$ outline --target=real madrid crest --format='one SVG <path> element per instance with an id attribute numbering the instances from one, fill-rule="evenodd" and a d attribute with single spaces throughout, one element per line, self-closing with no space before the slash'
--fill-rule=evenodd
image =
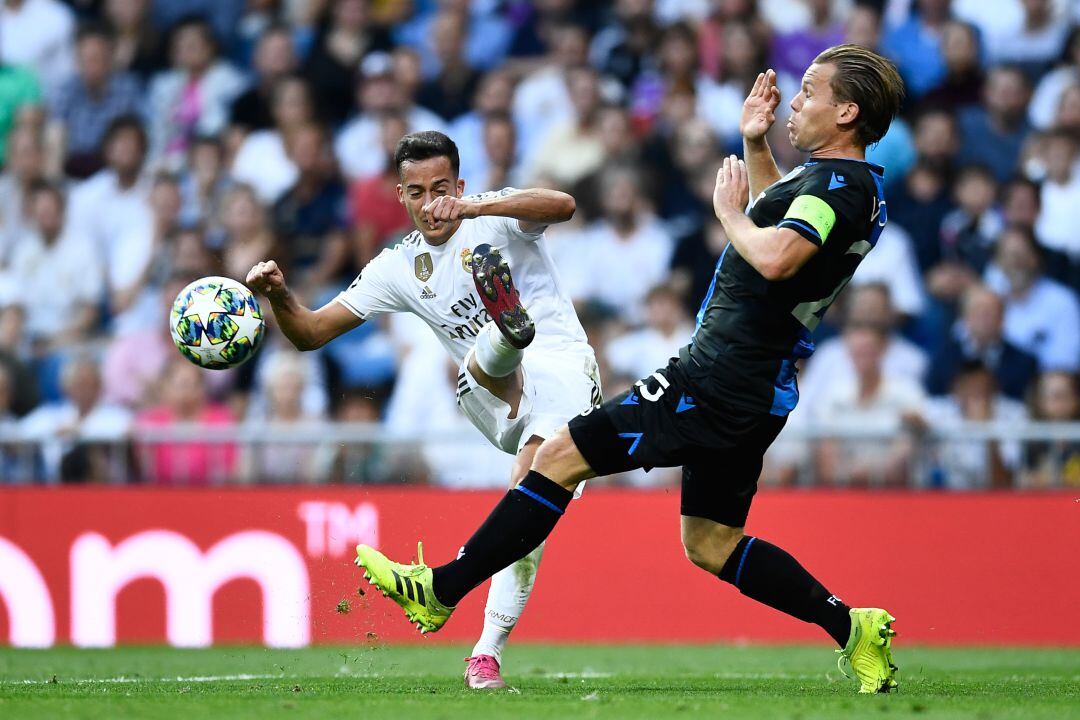
<path id="1" fill-rule="evenodd" d="M 433 273 L 433 263 L 430 253 L 426 252 L 416 256 L 414 260 L 414 271 L 416 278 L 422 282 L 425 282 L 430 279 Z"/>
<path id="2" fill-rule="evenodd" d="M 472 272 L 472 250 L 467 248 L 461 251 L 462 266 L 465 272 L 471 274 Z"/>

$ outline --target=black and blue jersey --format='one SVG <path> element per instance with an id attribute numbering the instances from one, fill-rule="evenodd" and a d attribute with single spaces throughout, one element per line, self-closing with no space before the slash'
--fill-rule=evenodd
<path id="1" fill-rule="evenodd" d="M 798 401 L 794 362 L 813 353 L 812 333 L 826 310 L 849 281 L 863 257 L 874 247 L 887 218 L 883 187 L 883 167 L 864 161 L 847 159 L 817 159 L 801 165 L 762 192 L 747 213 L 756 226 L 790 228 L 821 248 L 789 279 L 769 282 L 729 245 L 718 262 L 711 285 L 698 313 L 698 327 L 687 353 L 694 364 L 709 370 L 708 392 L 718 400 L 740 409 L 786 416 Z"/>

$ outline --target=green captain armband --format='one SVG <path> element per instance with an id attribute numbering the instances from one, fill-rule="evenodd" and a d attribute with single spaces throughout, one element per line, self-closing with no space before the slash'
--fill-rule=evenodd
<path id="1" fill-rule="evenodd" d="M 777 226 L 789 226 L 805 235 L 809 234 L 814 235 L 819 243 L 824 243 L 836 222 L 836 214 L 830 205 L 820 198 L 813 195 L 800 195 L 791 203 L 784 218 Z"/>

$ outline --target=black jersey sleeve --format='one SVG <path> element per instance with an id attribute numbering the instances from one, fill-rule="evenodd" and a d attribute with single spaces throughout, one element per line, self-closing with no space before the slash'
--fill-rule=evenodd
<path id="1" fill-rule="evenodd" d="M 863 178 L 846 169 L 836 169 L 835 165 L 821 164 L 807 169 L 800 179 L 799 187 L 783 218 L 777 223 L 777 227 L 790 228 L 820 247 L 826 243 L 837 225 L 845 225 L 850 228 L 859 226 L 859 218 L 867 213 L 867 196 Z"/>

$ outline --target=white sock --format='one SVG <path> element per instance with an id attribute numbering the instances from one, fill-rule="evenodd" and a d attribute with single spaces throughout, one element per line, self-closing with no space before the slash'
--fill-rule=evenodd
<path id="1" fill-rule="evenodd" d="M 527 556 L 493 576 L 487 598 L 483 633 L 473 649 L 473 656 L 482 655 L 492 655 L 501 665 L 501 656 L 510 635 L 524 609 L 533 589 L 537 571 L 544 545 L 542 544 Z"/>
<path id="2" fill-rule="evenodd" d="M 504 377 L 510 375 L 520 365 L 524 352 L 512 346 L 505 338 L 494 322 L 489 322 L 483 327 L 478 335 L 474 348 L 476 361 L 482 371 L 490 377 Z"/>

